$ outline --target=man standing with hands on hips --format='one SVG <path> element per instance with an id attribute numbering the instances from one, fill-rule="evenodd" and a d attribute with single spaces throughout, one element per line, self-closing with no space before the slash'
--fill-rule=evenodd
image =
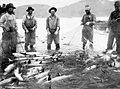
<path id="1" fill-rule="evenodd" d="M 14 10 L 15 9 L 17 8 L 15 7 L 14 7 L 13 3 L 9 3 L 8 5 L 7 3 L 5 10 L 6 8 L 6 13 L 3 15 L 2 16 L 0 20 L 0 27 L 4 28 L 3 29 L 2 38 L 2 50 L 3 48 L 2 53 L 3 55 L 7 55 L 7 57 L 12 55 L 12 53 L 16 53 L 17 38 L 17 32 L 18 28 L 15 15 Z"/>
<path id="2" fill-rule="evenodd" d="M 47 37 L 47 50 L 50 51 L 51 49 L 51 45 L 53 40 L 54 40 L 56 48 L 56 52 L 57 51 L 60 49 L 59 38 L 60 22 L 59 19 L 55 14 L 55 12 L 58 10 L 54 7 L 53 7 L 49 9 L 49 13 L 52 14 L 47 18 L 46 23 Z"/>

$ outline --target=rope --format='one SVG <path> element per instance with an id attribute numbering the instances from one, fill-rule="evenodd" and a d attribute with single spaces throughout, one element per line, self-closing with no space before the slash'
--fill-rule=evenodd
<path id="1" fill-rule="evenodd" d="M 22 44 L 20 44 L 21 47 L 24 52 L 24 46 L 23 48 Z M 18 39 L 19 40 L 21 41 L 19 36 Z"/>
<path id="2" fill-rule="evenodd" d="M 72 37 L 68 43 L 69 44 L 63 44 L 66 45 L 70 45 L 74 38 L 79 29 L 77 29 L 72 36 Z"/>

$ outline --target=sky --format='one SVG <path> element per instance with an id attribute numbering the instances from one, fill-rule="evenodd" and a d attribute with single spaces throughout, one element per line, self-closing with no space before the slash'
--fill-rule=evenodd
<path id="1" fill-rule="evenodd" d="M 51 6 L 62 7 L 79 1 L 81 0 L 0 0 L 0 3 L 4 3 L 7 4 L 8 2 L 12 2 L 15 6 L 19 6 L 29 4 L 46 4 Z"/>
<path id="2" fill-rule="evenodd" d="M 60 7 L 64 7 L 64 6 L 77 2 L 82 0 L 0 0 L 1 5 L 3 3 L 7 4 L 9 2 L 13 3 L 16 7 L 18 6 L 30 4 L 46 4 L 50 6 Z M 113 1 L 115 0 L 111 0 L 109 1 Z M 101 0 L 103 1 L 105 0 Z"/>

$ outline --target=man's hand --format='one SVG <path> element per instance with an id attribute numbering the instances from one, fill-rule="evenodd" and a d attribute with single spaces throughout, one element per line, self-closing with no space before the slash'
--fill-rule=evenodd
<path id="1" fill-rule="evenodd" d="M 57 31 L 56 29 L 55 34 L 56 35 L 59 33 L 60 27 L 57 27 Z"/>
<path id="2" fill-rule="evenodd" d="M 35 31 L 36 29 L 36 27 L 31 28 L 32 31 Z"/>
<path id="3" fill-rule="evenodd" d="M 58 33 L 58 31 L 56 31 L 55 34 L 56 36 Z"/>
<path id="4" fill-rule="evenodd" d="M 106 28 L 106 33 L 109 33 L 109 28 Z"/>
<path id="5" fill-rule="evenodd" d="M 35 31 L 35 27 L 33 27 L 32 30 Z"/>
<path id="6" fill-rule="evenodd" d="M 119 22 L 120 22 L 120 18 L 117 18 L 116 21 Z"/>
<path id="7" fill-rule="evenodd" d="M 86 22 L 86 25 L 88 25 L 92 22 Z"/>
<path id="8" fill-rule="evenodd" d="M 84 25 L 82 21 L 80 25 Z"/>
<path id="9" fill-rule="evenodd" d="M 8 29 L 5 25 L 1 25 L 0 27 L 2 27 L 4 31 L 7 31 Z"/>
<path id="10" fill-rule="evenodd" d="M 28 33 L 29 32 L 27 28 L 25 29 L 25 33 Z"/>
<path id="11" fill-rule="evenodd" d="M 50 35 L 51 34 L 48 30 L 47 33 L 47 35 Z"/>
<path id="12" fill-rule="evenodd" d="M 111 20 L 110 24 L 113 25 L 117 23 L 117 20 Z"/>
<path id="13" fill-rule="evenodd" d="M 4 29 L 6 29 L 6 27 L 4 25 L 0 26 Z"/>

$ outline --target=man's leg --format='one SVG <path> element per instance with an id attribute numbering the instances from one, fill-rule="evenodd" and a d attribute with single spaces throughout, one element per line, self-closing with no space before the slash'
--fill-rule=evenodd
<path id="1" fill-rule="evenodd" d="M 60 50 L 59 38 L 59 34 L 55 35 L 54 36 L 54 40 L 56 47 L 56 51 L 59 50 Z"/>
<path id="2" fill-rule="evenodd" d="M 83 50 L 85 50 L 85 47 L 87 42 L 83 42 Z"/>
<path id="3" fill-rule="evenodd" d="M 119 56 L 120 56 L 120 35 L 118 35 L 120 34 L 116 35 L 116 51 Z"/>
<path id="4" fill-rule="evenodd" d="M 36 51 L 35 50 L 33 46 L 35 43 L 35 31 L 31 31 L 30 34 L 30 48 L 32 51 Z"/>
<path id="5" fill-rule="evenodd" d="M 51 50 L 51 46 L 53 39 L 52 35 L 54 34 L 49 34 L 51 35 L 47 35 L 47 50 Z"/>
<path id="6" fill-rule="evenodd" d="M 112 49 L 113 44 L 115 36 L 113 32 L 112 33 L 111 29 L 108 37 L 107 50 Z"/>
<path id="7" fill-rule="evenodd" d="M 29 32 L 27 33 L 25 33 L 25 50 L 28 51 L 29 39 L 30 36 L 28 35 L 30 35 Z"/>
<path id="8" fill-rule="evenodd" d="M 93 48 L 93 28 L 91 28 L 91 31 L 89 35 L 88 34 L 89 38 L 88 36 L 90 44 L 89 46 L 92 48 Z"/>
<path id="9" fill-rule="evenodd" d="M 11 32 L 11 49 L 12 53 L 16 53 L 17 41 L 17 32 Z"/>
<path id="10" fill-rule="evenodd" d="M 84 32 L 82 32 L 82 36 L 83 48 L 82 46 L 83 50 L 85 50 L 85 48 L 87 41 L 86 36 Z"/>

